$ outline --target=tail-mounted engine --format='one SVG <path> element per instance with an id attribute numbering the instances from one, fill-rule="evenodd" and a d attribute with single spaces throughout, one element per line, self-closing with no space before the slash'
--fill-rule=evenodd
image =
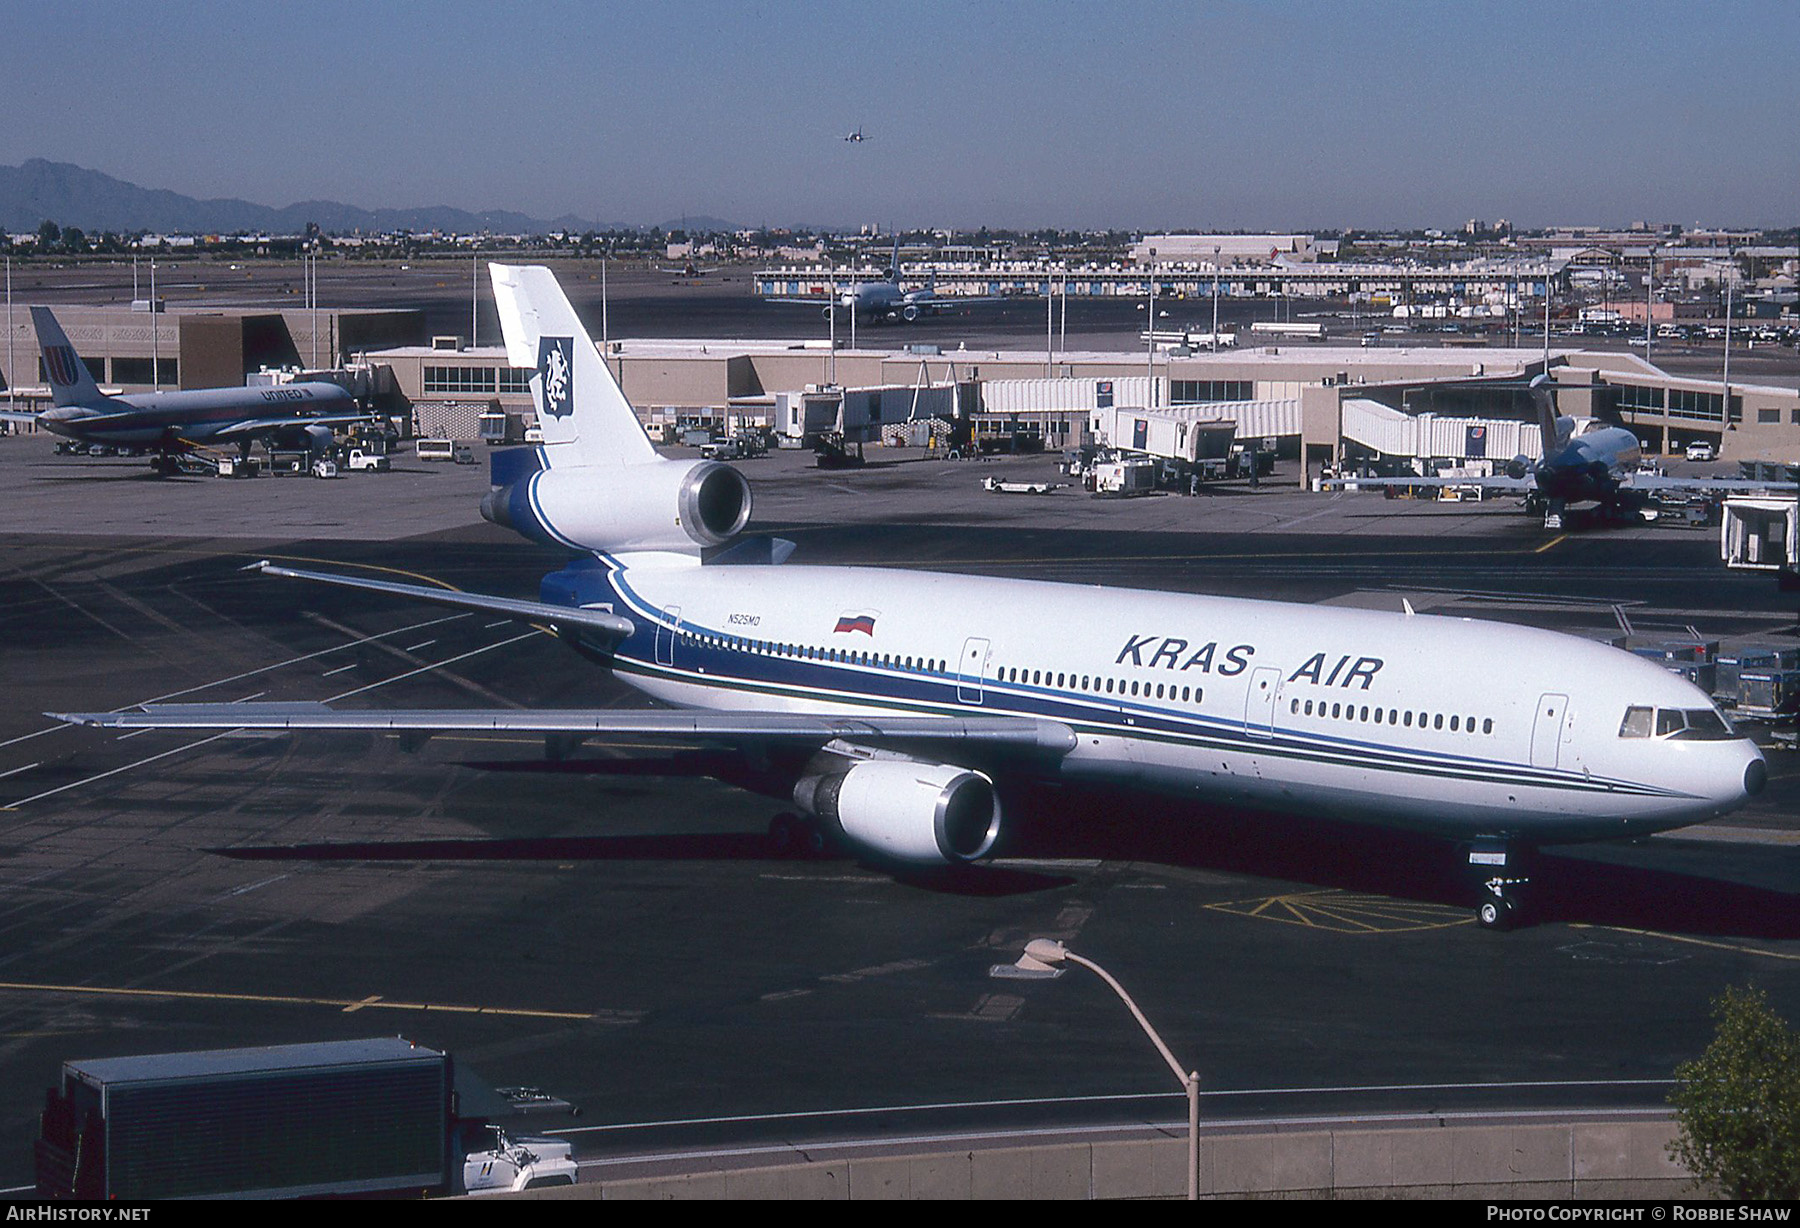
<path id="1" fill-rule="evenodd" d="M 748 482 L 737 470 L 715 461 L 686 462 L 665 460 L 624 466 L 586 465 L 529 470 L 518 460 L 501 461 L 507 453 L 494 454 L 494 486 L 481 502 L 482 517 L 536 541 L 597 552 L 669 551 L 690 554 L 726 542 L 740 532 L 749 520 L 753 499 Z M 512 453 L 535 459 L 536 450 L 516 449 Z"/>

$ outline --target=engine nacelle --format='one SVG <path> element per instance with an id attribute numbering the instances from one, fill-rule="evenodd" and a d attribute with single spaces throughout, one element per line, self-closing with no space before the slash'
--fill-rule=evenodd
<path id="1" fill-rule="evenodd" d="M 627 466 L 567 466 L 540 470 L 491 490 L 481 502 L 482 517 L 534 540 L 584 550 L 611 552 L 650 551 L 694 552 L 698 547 L 720 545 L 741 531 L 751 515 L 752 496 L 747 480 L 735 469 L 715 461 L 680 462 L 667 460 Z"/>
<path id="2" fill-rule="evenodd" d="M 856 763 L 843 773 L 803 777 L 793 793 L 797 804 L 820 818 L 835 823 L 847 839 L 866 851 L 913 865 L 959 864 L 978 860 L 991 852 L 1000 833 L 1002 810 L 992 781 L 982 773 L 946 765 L 879 758 Z"/>
<path id="3" fill-rule="evenodd" d="M 920 308 L 915 304 L 908 304 L 901 310 L 901 315 L 904 321 L 909 323 L 916 322 L 920 314 Z"/>
<path id="4" fill-rule="evenodd" d="M 1506 475 L 1516 480 L 1524 478 L 1531 471 L 1531 460 L 1522 453 L 1509 460 L 1505 468 Z"/>

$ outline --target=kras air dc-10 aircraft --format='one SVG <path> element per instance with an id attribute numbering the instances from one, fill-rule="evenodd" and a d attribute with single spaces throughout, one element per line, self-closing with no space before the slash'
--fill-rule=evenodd
<path id="1" fill-rule="evenodd" d="M 750 486 L 727 464 L 660 458 L 548 268 L 490 266 L 510 362 L 531 369 L 544 446 L 498 454 L 484 517 L 578 556 L 528 601 L 261 565 L 262 571 L 483 611 L 552 627 L 577 650 L 669 709 L 352 711 L 311 704 L 166 705 L 65 718 L 110 727 L 533 731 L 551 742 L 678 745 L 735 758 L 731 780 L 785 799 L 805 814 L 776 819 L 776 835 L 832 841 L 870 859 L 923 867 L 975 862 L 991 855 L 1012 820 L 1001 802 L 1013 782 L 1066 781 L 1412 829 L 1467 841 L 1484 888 L 1478 916 L 1490 927 L 1509 924 L 1521 897 L 1516 855 L 1538 845 L 1634 836 L 1724 815 L 1765 785 L 1765 760 L 1696 687 L 1655 664 L 1610 647 L 1541 630 L 1463 619 L 902 570 L 786 564 L 792 543 L 739 537 L 751 514 Z"/>

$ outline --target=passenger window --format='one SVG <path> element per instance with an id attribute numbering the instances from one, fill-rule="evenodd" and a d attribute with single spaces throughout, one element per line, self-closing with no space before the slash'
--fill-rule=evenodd
<path id="1" fill-rule="evenodd" d="M 1491 718 L 1487 718 L 1483 720 L 1482 731 L 1484 735 L 1492 733 L 1493 722 Z"/>
<path id="2" fill-rule="evenodd" d="M 1438 730 L 1442 730 L 1444 725 L 1444 718 L 1442 714 L 1435 714 L 1433 720 L 1433 727 Z"/>

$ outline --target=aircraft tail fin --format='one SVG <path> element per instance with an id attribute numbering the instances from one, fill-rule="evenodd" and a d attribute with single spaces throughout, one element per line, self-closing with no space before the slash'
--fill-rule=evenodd
<path id="1" fill-rule="evenodd" d="M 899 258 L 900 242 L 900 233 L 896 231 L 894 239 L 893 249 L 889 267 L 886 272 L 886 280 L 898 285 L 900 278 L 900 262 Z"/>
<path id="2" fill-rule="evenodd" d="M 633 410 L 550 269 L 542 266 L 514 266 L 495 263 L 489 267 L 510 365 L 535 370 L 530 385 L 544 443 L 544 456 L 548 465 L 636 464 L 659 459 Z"/>
<path id="3" fill-rule="evenodd" d="M 51 388 L 54 406 L 97 406 L 108 400 L 100 391 L 89 369 L 70 343 L 50 308 L 33 306 L 31 313 L 41 352 L 46 377 Z"/>
<path id="4" fill-rule="evenodd" d="M 1540 374 L 1531 380 L 1528 389 L 1531 396 L 1540 430 L 1541 455 L 1548 457 L 1557 449 L 1566 431 L 1561 425 L 1562 421 L 1556 411 L 1556 384 L 1548 375 Z"/>

